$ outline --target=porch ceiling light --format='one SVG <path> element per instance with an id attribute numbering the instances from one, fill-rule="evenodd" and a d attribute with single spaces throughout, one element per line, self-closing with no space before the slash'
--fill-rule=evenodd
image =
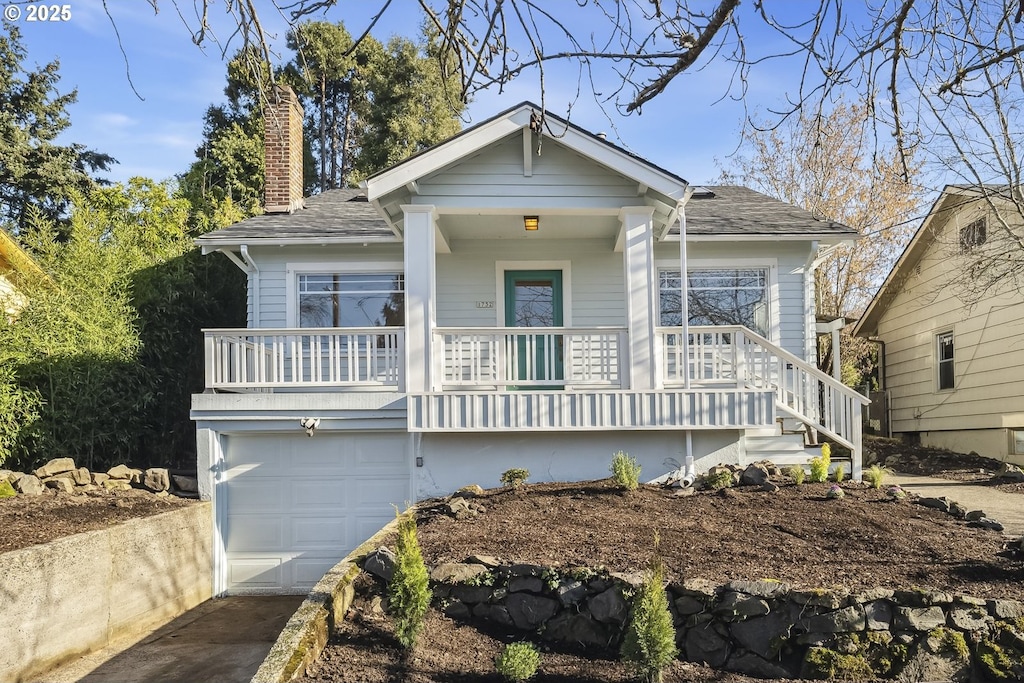
<path id="1" fill-rule="evenodd" d="M 534 231 L 538 230 L 539 226 L 539 217 L 535 215 L 533 216 L 524 216 L 524 226 L 526 231 Z"/>

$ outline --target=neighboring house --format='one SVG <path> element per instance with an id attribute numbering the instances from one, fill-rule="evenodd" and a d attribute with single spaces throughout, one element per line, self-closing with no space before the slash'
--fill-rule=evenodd
<path id="1" fill-rule="evenodd" d="M 894 434 L 927 445 L 1024 464 L 1024 299 L 1015 283 L 1007 281 L 973 305 L 964 305 L 956 278 L 963 276 L 963 268 L 980 253 L 1005 246 L 1000 222 L 1015 214 L 1017 222 L 1008 224 L 1020 235 L 1020 213 L 1001 197 L 997 187 L 946 186 L 855 328 L 853 334 L 880 342 L 881 387 L 888 394 L 890 431 Z"/>
<path id="2" fill-rule="evenodd" d="M 17 243 L 7 232 L 0 228 L 0 311 L 9 318 L 13 317 L 27 305 L 27 299 L 24 293 L 20 291 L 25 277 L 47 277 L 36 263 Z"/>
<path id="3" fill-rule="evenodd" d="M 496 485 L 506 468 L 526 467 L 531 481 L 601 479 L 618 449 L 638 458 L 647 480 L 691 464 L 690 474 L 721 462 L 743 463 L 769 457 L 804 462 L 803 432 L 782 434 L 801 422 L 854 449 L 853 470 L 860 477 L 860 396 L 814 368 L 814 268 L 820 248 L 853 239 L 852 230 L 742 187 L 691 188 L 683 179 L 548 113 L 540 136 L 540 108 L 525 102 L 367 179 L 364 190 L 336 190 L 302 200 L 301 182 L 301 109 L 283 89 L 267 123 L 267 213 L 198 239 L 205 252 L 222 252 L 248 273 L 248 329 L 206 330 L 207 393 L 193 396 L 202 495 L 214 498 L 219 545 L 215 592 L 303 592 L 342 555 L 394 516 L 394 506 L 449 493 L 465 484 Z"/>

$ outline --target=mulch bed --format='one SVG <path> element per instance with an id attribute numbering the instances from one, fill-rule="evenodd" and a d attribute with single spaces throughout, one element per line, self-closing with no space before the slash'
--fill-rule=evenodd
<path id="1" fill-rule="evenodd" d="M 865 449 L 875 455 L 880 463 L 905 474 L 928 476 L 959 481 L 965 481 L 984 486 L 989 486 L 1002 492 L 1024 494 L 1024 483 L 1004 483 L 992 477 L 1002 465 L 1000 461 L 974 453 L 964 454 L 948 450 L 908 444 L 900 440 L 881 437 L 864 436 Z"/>

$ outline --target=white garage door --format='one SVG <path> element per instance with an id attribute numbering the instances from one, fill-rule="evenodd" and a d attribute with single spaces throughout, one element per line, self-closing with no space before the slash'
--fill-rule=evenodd
<path id="1" fill-rule="evenodd" d="M 225 436 L 226 484 L 218 490 L 218 504 L 226 514 L 218 517 L 225 521 L 226 571 L 228 593 L 306 593 L 328 569 L 394 517 L 396 505 L 402 510 L 411 497 L 410 477 L 405 434 L 354 433 L 350 434 L 317 433 L 312 439 L 301 433 L 293 435 L 271 434 Z"/>

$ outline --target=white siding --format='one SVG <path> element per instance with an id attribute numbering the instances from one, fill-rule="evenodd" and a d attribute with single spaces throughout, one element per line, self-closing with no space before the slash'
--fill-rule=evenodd
<path id="1" fill-rule="evenodd" d="M 905 281 L 878 320 L 878 335 L 885 343 L 885 384 L 891 393 L 893 432 L 937 432 L 947 430 L 996 429 L 1024 426 L 1024 302 L 1016 291 L 990 297 L 972 308 L 965 307 L 947 283 L 963 262 L 956 243 L 957 231 L 982 213 L 978 203 L 952 215 L 945 224 L 935 224 L 936 239 L 925 251 L 918 265 L 908 269 Z M 954 389 L 939 391 L 937 381 L 936 334 L 952 330 L 954 337 Z M 1001 450 L 983 453 L 993 458 L 1006 456 L 1008 439 L 987 440 L 989 449 L 1001 443 Z"/>
<path id="2" fill-rule="evenodd" d="M 522 136 L 517 134 L 419 182 L 420 196 L 416 198 L 416 203 L 434 204 L 438 206 L 479 206 L 482 201 L 499 202 L 502 208 L 549 208 L 559 206 L 578 206 L 583 202 L 586 206 L 615 208 L 637 202 L 637 187 L 636 183 L 579 155 L 554 141 L 544 142 L 540 156 L 533 150 L 531 175 L 525 176 Z"/>

